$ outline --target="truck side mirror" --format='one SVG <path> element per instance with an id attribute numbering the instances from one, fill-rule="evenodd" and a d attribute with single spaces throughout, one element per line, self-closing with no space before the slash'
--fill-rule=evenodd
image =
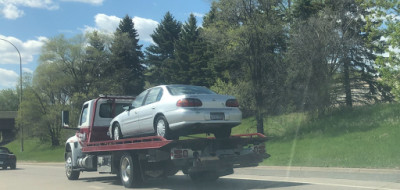
<path id="1" fill-rule="evenodd" d="M 62 111 L 62 128 L 69 128 L 69 111 Z"/>
<path id="2" fill-rule="evenodd" d="M 65 129 L 78 130 L 80 129 L 78 128 L 70 127 L 69 124 L 69 111 L 62 111 L 62 120 L 61 127 Z"/>

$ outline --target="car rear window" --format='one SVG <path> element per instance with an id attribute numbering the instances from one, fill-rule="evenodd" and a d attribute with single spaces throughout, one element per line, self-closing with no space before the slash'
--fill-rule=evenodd
<path id="1" fill-rule="evenodd" d="M 9 151 L 8 150 L 4 148 L 0 148 L 0 153 L 9 153 Z"/>
<path id="2" fill-rule="evenodd" d="M 167 86 L 167 88 L 170 93 L 170 94 L 175 96 L 178 95 L 195 94 L 216 94 L 216 93 L 204 87 L 198 86 L 191 86 L 181 85 L 178 85 L 174 86 Z"/>

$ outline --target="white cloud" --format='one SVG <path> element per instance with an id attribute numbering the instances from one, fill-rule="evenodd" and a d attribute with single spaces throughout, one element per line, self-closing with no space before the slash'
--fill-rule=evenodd
<path id="1" fill-rule="evenodd" d="M 16 19 L 23 16 L 25 12 L 20 8 L 22 7 L 37 8 L 51 10 L 55 10 L 59 8 L 57 4 L 56 4 L 51 0 L 0 0 L 0 8 L 2 16 L 8 19 Z"/>
<path id="2" fill-rule="evenodd" d="M 205 15 L 206 14 L 194 12 L 192 13 L 195 17 L 199 17 L 203 18 Z"/>
<path id="3" fill-rule="evenodd" d="M 158 22 L 151 19 L 148 19 L 139 17 L 135 17 L 131 20 L 133 20 L 135 29 L 138 31 L 139 36 L 140 40 L 142 40 L 148 42 L 153 43 L 151 36 L 150 36 L 158 25 L 159 24 Z"/>
<path id="4" fill-rule="evenodd" d="M 85 26 L 85 32 L 90 32 L 94 30 L 96 30 L 101 31 L 101 32 L 110 34 L 114 33 L 119 24 L 121 20 L 121 18 L 117 17 L 117 16 L 101 14 L 97 14 L 94 18 L 95 18 L 95 26 L 93 27 L 89 26 Z M 152 39 L 150 36 L 158 25 L 158 22 L 151 19 L 149 19 L 138 17 L 137 18 L 136 16 L 132 18 L 134 25 L 135 28 L 138 32 L 139 36 L 139 40 L 152 43 Z"/>
<path id="5" fill-rule="evenodd" d="M 5 39 L 0 41 L 0 65 L 3 64 L 19 64 L 19 57 L 18 53 L 14 47 L 9 43 L 10 42 L 19 50 L 20 54 L 21 54 L 22 64 L 26 64 L 33 61 L 35 55 L 39 55 L 41 48 L 44 44 L 47 39 L 46 37 L 39 37 L 38 36 L 36 40 L 29 40 L 24 42 L 16 38 L 12 37 L 8 37 L 0 35 L 0 39 Z M 9 42 L 4 41 L 4 40 L 9 41 Z"/>
<path id="6" fill-rule="evenodd" d="M 96 28 L 107 33 L 113 33 L 118 26 L 121 19 L 121 18 L 112 15 L 110 16 L 103 14 L 98 14 L 95 16 L 95 20 Z"/>
<path id="7" fill-rule="evenodd" d="M 34 61 L 34 57 L 40 55 L 41 48 L 48 39 L 45 37 L 38 37 L 34 40 L 22 41 L 14 37 L 0 35 L 0 39 L 5 39 L 0 41 L 0 66 L 8 64 L 15 64 L 16 70 L 19 70 L 19 56 L 16 50 L 9 42 L 13 44 L 17 47 L 21 54 L 22 64 L 26 65 Z M 0 89 L 9 88 L 14 88 L 17 83 L 19 75 L 15 71 L 3 69 L 0 68 Z M 23 67 L 23 72 L 34 73 L 31 69 Z"/>
<path id="8" fill-rule="evenodd" d="M 23 16 L 24 14 L 24 12 L 23 11 L 18 9 L 15 5 L 9 4 L 10 5 L 5 5 L 2 11 L 2 15 L 3 14 L 5 18 L 10 19 L 16 19 Z"/>
<path id="9" fill-rule="evenodd" d="M 17 83 L 19 75 L 15 72 L 11 70 L 8 70 L 0 68 L 0 89 L 9 88 L 14 88 Z"/>
<path id="10" fill-rule="evenodd" d="M 28 68 L 22 68 L 22 71 L 25 73 L 33 73 L 34 71 Z"/>
<path id="11" fill-rule="evenodd" d="M 95 5 L 102 5 L 102 4 L 104 0 L 63 0 L 61 1 L 68 2 L 77 2 L 90 4 Z"/>

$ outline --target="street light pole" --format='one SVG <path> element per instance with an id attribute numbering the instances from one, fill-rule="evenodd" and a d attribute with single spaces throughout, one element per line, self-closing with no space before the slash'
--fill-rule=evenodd
<path id="1" fill-rule="evenodd" d="M 11 44 L 17 51 L 19 55 L 20 67 L 20 102 L 19 107 L 21 107 L 22 101 L 22 61 L 20 52 L 16 46 L 14 44 L 7 40 L 0 38 L 0 40 L 2 40 Z M 23 133 L 23 125 L 20 125 L 21 129 L 21 152 L 25 151 L 24 150 Z"/>

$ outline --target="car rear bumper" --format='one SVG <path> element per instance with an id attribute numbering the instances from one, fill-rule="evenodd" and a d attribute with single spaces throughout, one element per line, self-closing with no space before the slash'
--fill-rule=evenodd
<path id="1" fill-rule="evenodd" d="M 16 161 L 14 160 L 0 160 L 0 167 L 7 166 L 15 165 L 16 163 Z"/>
<path id="2" fill-rule="evenodd" d="M 192 108 L 190 109 L 178 109 L 174 111 L 166 113 L 165 115 L 169 123 L 169 128 L 174 131 L 175 130 L 197 130 L 206 132 L 210 132 L 214 129 L 222 127 L 229 127 L 231 128 L 241 124 L 242 114 L 240 110 L 236 108 L 216 109 L 200 109 Z M 213 114 L 222 115 L 222 118 L 213 119 L 212 116 Z"/>

